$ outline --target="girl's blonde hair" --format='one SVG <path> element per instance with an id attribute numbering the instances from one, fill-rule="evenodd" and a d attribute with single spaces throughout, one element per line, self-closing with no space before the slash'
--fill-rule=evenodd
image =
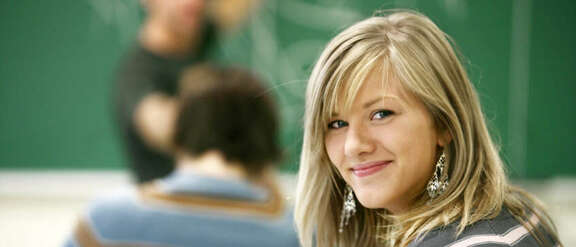
<path id="1" fill-rule="evenodd" d="M 543 244 L 550 244 L 542 231 L 549 233 L 557 241 L 555 230 L 549 218 L 538 201 L 528 194 L 508 183 L 499 154 L 486 125 L 477 94 L 448 37 L 427 17 L 413 11 L 396 11 L 366 19 L 348 28 L 332 39 L 322 53 L 314 68 L 307 87 L 304 134 L 296 202 L 295 218 L 302 246 L 334 246 L 404 246 L 434 228 L 459 220 L 459 233 L 472 223 L 497 216 L 504 205 Z M 378 65 L 383 73 L 383 84 L 390 75 L 400 80 L 404 90 L 423 102 L 439 130 L 448 131 L 453 140 L 444 149 L 447 158 L 447 166 L 450 185 L 442 195 L 429 203 L 430 198 L 423 192 L 417 203 L 408 212 L 401 215 L 392 215 L 384 209 L 378 210 L 364 208 L 357 202 L 357 212 L 343 233 L 337 232 L 343 203 L 345 183 L 327 156 L 324 141 L 330 115 L 339 104 L 350 105 L 369 73 Z M 536 215 L 542 227 L 535 227 L 536 223 L 528 220 L 531 215 Z"/>

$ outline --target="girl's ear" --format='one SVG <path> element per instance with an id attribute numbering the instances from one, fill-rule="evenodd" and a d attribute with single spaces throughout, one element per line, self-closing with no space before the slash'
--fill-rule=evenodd
<path id="1" fill-rule="evenodd" d="M 445 147 L 447 145 L 452 141 L 452 137 L 450 133 L 447 129 L 444 129 L 439 132 L 438 138 L 437 145 L 441 147 Z"/>

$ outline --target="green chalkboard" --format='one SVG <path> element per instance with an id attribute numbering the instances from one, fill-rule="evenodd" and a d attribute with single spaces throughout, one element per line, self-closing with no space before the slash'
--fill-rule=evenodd
<path id="1" fill-rule="evenodd" d="M 465 58 L 465 63 L 478 90 L 495 137 L 502 146 L 502 153 L 513 176 L 538 178 L 543 177 L 576 175 L 576 158 L 571 154 L 576 147 L 576 56 L 576 14 L 576 3 L 572 1 L 447 1 L 407 0 L 385 1 L 321 0 L 268 0 L 244 28 L 220 40 L 216 59 L 224 63 L 237 64 L 251 68 L 261 74 L 270 84 L 282 110 L 282 142 L 286 150 L 285 170 L 296 171 L 302 136 L 303 96 L 307 78 L 318 55 L 330 38 L 345 27 L 372 14 L 375 9 L 409 8 L 418 10 L 428 15 L 447 33 L 453 37 Z M 110 89 L 118 59 L 134 40 L 144 15 L 137 0 L 60 0 L 48 2 L 25 0 L 3 0 L 0 6 L 0 169 L 122 169 L 125 163 L 111 115 Z"/>

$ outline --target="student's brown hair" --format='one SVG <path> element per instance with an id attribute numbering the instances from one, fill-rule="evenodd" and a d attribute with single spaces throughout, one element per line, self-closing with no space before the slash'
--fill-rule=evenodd
<path id="1" fill-rule="evenodd" d="M 254 74 L 245 69 L 217 67 L 212 65 L 202 65 L 185 70 L 180 83 L 181 91 L 181 102 L 173 139 L 174 145 L 178 150 L 183 151 L 193 156 L 201 155 L 208 151 L 215 150 L 220 151 L 228 161 L 240 163 L 252 177 L 259 175 L 263 169 L 279 160 L 281 152 L 278 142 L 278 115 L 275 103 L 270 93 L 259 78 Z"/>

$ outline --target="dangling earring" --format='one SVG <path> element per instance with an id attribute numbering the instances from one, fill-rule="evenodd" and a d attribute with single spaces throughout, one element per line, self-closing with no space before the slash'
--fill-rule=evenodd
<path id="1" fill-rule="evenodd" d="M 349 220 L 356 211 L 356 205 L 353 191 L 349 185 L 346 185 L 346 187 L 344 195 L 344 201 L 341 215 L 340 220 L 339 229 L 339 233 L 343 233 L 343 228 L 348 225 Z"/>
<path id="2" fill-rule="evenodd" d="M 443 151 L 435 166 L 435 170 L 432 179 L 429 181 L 426 189 L 430 198 L 433 199 L 437 197 L 442 194 L 445 190 L 449 183 L 447 174 L 445 172 L 446 157 Z"/>

